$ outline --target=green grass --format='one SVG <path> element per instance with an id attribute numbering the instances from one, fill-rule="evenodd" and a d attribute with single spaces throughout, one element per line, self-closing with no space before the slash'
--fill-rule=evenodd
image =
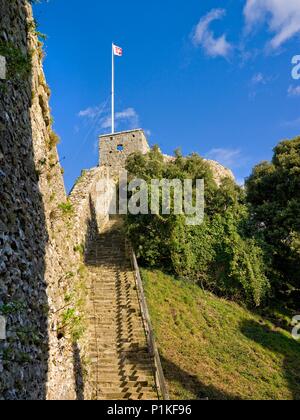
<path id="1" fill-rule="evenodd" d="M 203 398 L 216 399 L 287 400 L 300 399 L 300 343 L 293 340 L 290 334 L 235 303 L 224 300 L 204 291 L 197 286 L 178 280 L 159 271 L 142 270 L 142 274 L 149 308 L 158 346 L 162 357 L 162 363 L 172 399 L 199 399 Z"/>

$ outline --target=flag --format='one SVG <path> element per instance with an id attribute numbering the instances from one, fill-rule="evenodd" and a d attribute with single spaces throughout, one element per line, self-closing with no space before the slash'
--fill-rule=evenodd
<path id="1" fill-rule="evenodd" d="M 113 51 L 115 56 L 120 56 L 120 58 L 123 54 L 123 49 L 115 45 L 113 45 Z"/>

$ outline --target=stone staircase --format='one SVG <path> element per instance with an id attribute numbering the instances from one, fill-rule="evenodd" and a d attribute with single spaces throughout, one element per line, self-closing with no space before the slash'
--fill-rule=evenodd
<path id="1" fill-rule="evenodd" d="M 90 283 L 89 314 L 89 334 L 90 340 L 88 357 L 91 363 L 90 370 L 92 376 L 90 380 L 93 390 L 93 399 L 98 400 L 157 400 L 158 396 L 154 376 L 154 363 L 149 354 L 143 322 L 140 309 L 134 271 L 126 251 L 125 240 L 120 228 L 120 222 L 116 220 L 111 220 L 90 247 L 86 257 L 86 262 L 89 272 Z"/>

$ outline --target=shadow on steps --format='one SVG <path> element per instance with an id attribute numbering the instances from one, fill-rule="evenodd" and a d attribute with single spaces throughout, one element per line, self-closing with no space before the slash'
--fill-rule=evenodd
<path id="1" fill-rule="evenodd" d="M 79 400 L 84 400 L 84 379 L 83 368 L 81 360 L 80 351 L 78 344 L 78 343 L 74 342 L 73 345 L 73 357 L 74 375 L 75 379 L 76 399 Z"/>

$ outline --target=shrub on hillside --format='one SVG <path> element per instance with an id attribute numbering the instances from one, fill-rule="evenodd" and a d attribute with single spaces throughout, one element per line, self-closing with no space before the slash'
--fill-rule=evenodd
<path id="1" fill-rule="evenodd" d="M 270 248 L 272 259 L 270 278 L 272 279 L 272 285 L 278 298 L 288 298 L 290 302 L 298 302 L 297 307 L 299 307 L 300 289 L 300 177 L 300 136 L 292 140 L 282 142 L 275 148 L 272 162 L 263 162 L 256 166 L 246 183 L 247 199 L 250 205 L 252 232 L 257 232 Z"/>
<path id="2" fill-rule="evenodd" d="M 225 179 L 219 189 L 214 181 L 210 166 L 199 156 L 194 154 L 184 159 L 178 152 L 175 161 L 165 162 L 158 148 L 154 148 L 148 155 L 144 156 L 137 154 L 130 157 L 128 161 L 127 167 L 132 177 L 142 178 L 147 182 L 149 190 L 149 198 L 151 202 L 151 179 L 205 179 L 205 201 L 206 205 L 204 222 L 198 226 L 188 226 L 184 215 L 128 215 L 126 226 L 128 236 L 134 245 L 139 258 L 144 265 L 152 267 L 158 267 L 175 274 L 180 277 L 197 283 L 207 289 L 224 296 L 258 306 L 262 303 L 269 289 L 269 283 L 265 274 L 264 253 L 256 239 L 247 236 L 247 210 L 244 203 L 244 192 L 230 179 Z M 171 207 L 174 208 L 174 196 Z"/>

